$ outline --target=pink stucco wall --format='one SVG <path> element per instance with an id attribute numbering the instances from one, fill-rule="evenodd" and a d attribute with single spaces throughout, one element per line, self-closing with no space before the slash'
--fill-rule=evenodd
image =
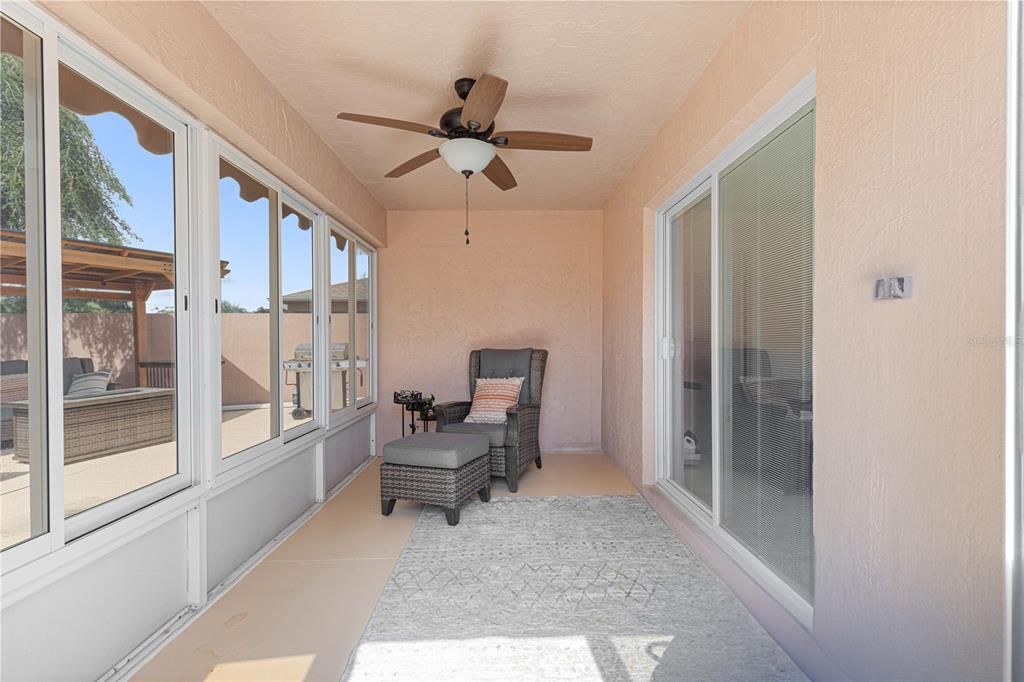
<path id="1" fill-rule="evenodd" d="M 439 401 L 468 399 L 468 352 L 481 347 L 540 347 L 550 351 L 544 387 L 540 442 L 543 450 L 596 450 L 600 448 L 601 362 L 601 211 L 480 211 L 470 215 L 471 245 L 464 244 L 464 214 L 456 211 L 393 211 L 388 214 L 389 245 L 379 251 L 379 301 L 380 406 L 378 413 L 378 446 L 400 435 L 399 409 L 390 402 L 394 390 L 412 388 L 435 394 Z"/>
<path id="2" fill-rule="evenodd" d="M 134 347 L 132 339 L 132 315 L 122 313 L 104 314 L 64 313 L 63 357 L 87 357 L 93 360 L 95 369 L 112 369 L 111 380 L 125 386 L 135 386 Z M 0 317 L 0 360 L 27 359 L 27 322 L 25 314 L 5 314 Z M 160 314 L 152 317 L 166 317 Z"/>
<path id="3" fill-rule="evenodd" d="M 997 3 L 752 3 L 683 103 L 608 201 L 604 210 L 602 443 L 636 484 L 653 481 L 653 223 L 656 208 L 812 70 L 817 77 L 814 495 L 816 574 L 813 635 L 826 655 L 852 679 L 1000 679 L 1002 616 L 1002 336 L 1005 49 L 1005 5 Z M 890 304 L 872 301 L 872 281 L 882 274 L 914 274 L 914 298 Z"/>
<path id="4" fill-rule="evenodd" d="M 269 320 L 266 314 L 225 313 L 221 315 L 222 374 L 222 400 L 225 405 L 244 405 L 268 403 L 270 398 L 269 352 Z M 64 357 L 91 357 L 96 369 L 112 369 L 111 379 L 123 386 L 135 386 L 134 347 L 131 314 L 95 314 L 67 313 L 64 317 Z M 147 315 L 150 347 L 143 360 L 165 362 L 174 360 L 173 315 L 157 313 Z M 0 360 L 27 358 L 26 320 L 24 315 L 13 314 L 0 317 Z M 294 314 L 282 316 L 282 359 L 291 358 L 297 345 L 310 339 L 308 316 Z M 345 341 L 348 333 L 348 315 L 343 313 L 333 313 L 332 322 L 333 341 Z M 356 321 L 358 338 L 367 338 L 367 315 L 358 315 Z"/>

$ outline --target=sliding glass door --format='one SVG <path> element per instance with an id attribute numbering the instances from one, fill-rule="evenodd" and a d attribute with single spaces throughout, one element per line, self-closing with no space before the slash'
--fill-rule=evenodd
<path id="1" fill-rule="evenodd" d="M 808 602 L 813 594 L 813 548 L 811 486 L 813 398 L 812 340 L 813 336 L 814 112 L 807 109 L 728 167 L 719 178 L 721 261 L 723 427 L 721 525 Z"/>
<path id="2" fill-rule="evenodd" d="M 660 228 L 658 307 L 662 365 L 657 378 L 660 485 L 675 495 L 686 509 L 711 527 L 713 536 L 758 578 L 793 608 L 809 615 L 814 593 L 814 542 L 812 525 L 814 204 L 814 95 L 805 93 L 732 146 L 663 213 Z"/>
<path id="3" fill-rule="evenodd" d="M 669 476 L 697 501 L 710 510 L 713 502 L 713 460 L 712 402 L 714 398 L 712 375 L 712 332 L 711 249 L 712 227 L 710 189 L 697 189 L 695 198 L 686 200 L 682 208 L 670 218 L 670 234 L 673 269 L 672 294 L 672 325 L 676 348 L 672 360 L 672 446 Z"/>

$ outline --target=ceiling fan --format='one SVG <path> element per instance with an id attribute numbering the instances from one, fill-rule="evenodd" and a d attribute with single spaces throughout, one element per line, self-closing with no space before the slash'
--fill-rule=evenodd
<path id="1" fill-rule="evenodd" d="M 468 178 L 481 170 L 487 178 L 503 191 L 516 187 L 517 183 L 509 168 L 496 154 L 496 148 L 551 151 L 590 151 L 593 141 L 589 137 L 547 132 L 525 131 L 502 131 L 495 133 L 495 117 L 503 102 L 508 82 L 490 74 L 483 74 L 479 79 L 461 78 L 454 82 L 455 93 L 465 102 L 463 106 L 450 109 L 442 115 L 437 126 L 353 113 L 338 113 L 338 119 L 411 131 L 446 140 L 439 147 L 415 156 L 387 173 L 385 177 L 394 178 L 402 176 L 439 158 L 443 158 L 452 169 Z"/>

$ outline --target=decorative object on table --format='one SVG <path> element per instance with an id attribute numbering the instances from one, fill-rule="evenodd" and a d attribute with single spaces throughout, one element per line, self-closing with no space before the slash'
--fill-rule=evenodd
<path id="1" fill-rule="evenodd" d="M 394 392 L 393 402 L 402 406 L 405 411 L 409 412 L 409 425 L 412 436 L 417 432 L 416 418 L 419 414 L 424 432 L 429 432 L 428 424 L 431 421 L 437 421 L 434 412 L 434 395 L 432 394 L 429 399 L 424 399 L 420 391 L 408 389 Z M 405 421 L 402 417 L 402 436 L 405 437 Z"/>
<path id="2" fill-rule="evenodd" d="M 482 424 L 464 423 L 472 405 L 471 401 L 451 402 L 435 405 L 438 432 L 487 434 L 490 439 L 491 476 L 505 477 L 510 492 L 517 492 L 519 475 L 533 461 L 540 469 L 542 465 L 538 437 L 541 406 L 542 387 L 548 354 L 547 350 L 526 348 L 517 350 L 495 349 L 473 350 L 469 362 L 469 385 L 471 399 L 476 391 L 476 379 L 519 377 L 524 379 L 519 397 L 519 404 L 506 409 L 506 424 Z"/>
<path id="3" fill-rule="evenodd" d="M 418 411 L 419 417 L 425 432 L 429 432 L 428 423 L 431 422 L 436 421 L 436 414 L 434 410 L 435 400 L 434 394 L 431 394 L 430 399 L 423 399 L 420 407 Z"/>
<path id="4" fill-rule="evenodd" d="M 477 492 L 484 503 L 490 501 L 489 442 L 487 436 L 467 434 L 422 433 L 389 442 L 384 445 L 381 469 L 381 501 L 382 515 L 391 515 L 397 499 L 409 500 L 441 506 L 445 511 L 448 525 L 458 525 L 460 505 Z"/>

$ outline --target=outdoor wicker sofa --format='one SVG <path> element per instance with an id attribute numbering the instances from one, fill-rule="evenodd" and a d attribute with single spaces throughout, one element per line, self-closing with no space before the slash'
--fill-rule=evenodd
<path id="1" fill-rule="evenodd" d="M 4 403 L 28 400 L 28 375 L 29 363 L 27 359 L 11 359 L 0 361 L 0 398 Z M 63 391 L 66 395 L 74 376 L 80 374 L 86 374 L 94 371 L 94 362 L 88 357 L 68 357 L 63 359 Z M 0 441 L 5 447 L 14 440 L 14 418 L 13 407 L 0 407 Z"/>
<path id="2" fill-rule="evenodd" d="M 71 463 L 171 441 L 174 437 L 174 389 L 158 388 L 131 388 L 108 391 L 82 397 L 64 398 L 64 462 Z M 29 462 L 29 401 L 16 401 L 2 404 L 13 412 L 14 460 L 23 463 Z"/>
<path id="3" fill-rule="evenodd" d="M 487 434 L 490 439 L 490 472 L 492 476 L 503 477 L 510 491 L 517 492 L 519 475 L 534 461 L 539 469 L 542 465 L 539 443 L 539 430 L 542 389 L 548 354 L 548 350 L 527 348 L 514 350 L 504 349 L 485 349 L 471 351 L 469 363 L 469 387 L 471 400 L 474 395 L 477 378 L 510 377 L 525 377 L 518 405 L 507 410 L 507 422 L 503 424 L 468 424 L 464 422 L 471 408 L 471 401 L 448 402 L 435 406 L 438 432 Z"/>

